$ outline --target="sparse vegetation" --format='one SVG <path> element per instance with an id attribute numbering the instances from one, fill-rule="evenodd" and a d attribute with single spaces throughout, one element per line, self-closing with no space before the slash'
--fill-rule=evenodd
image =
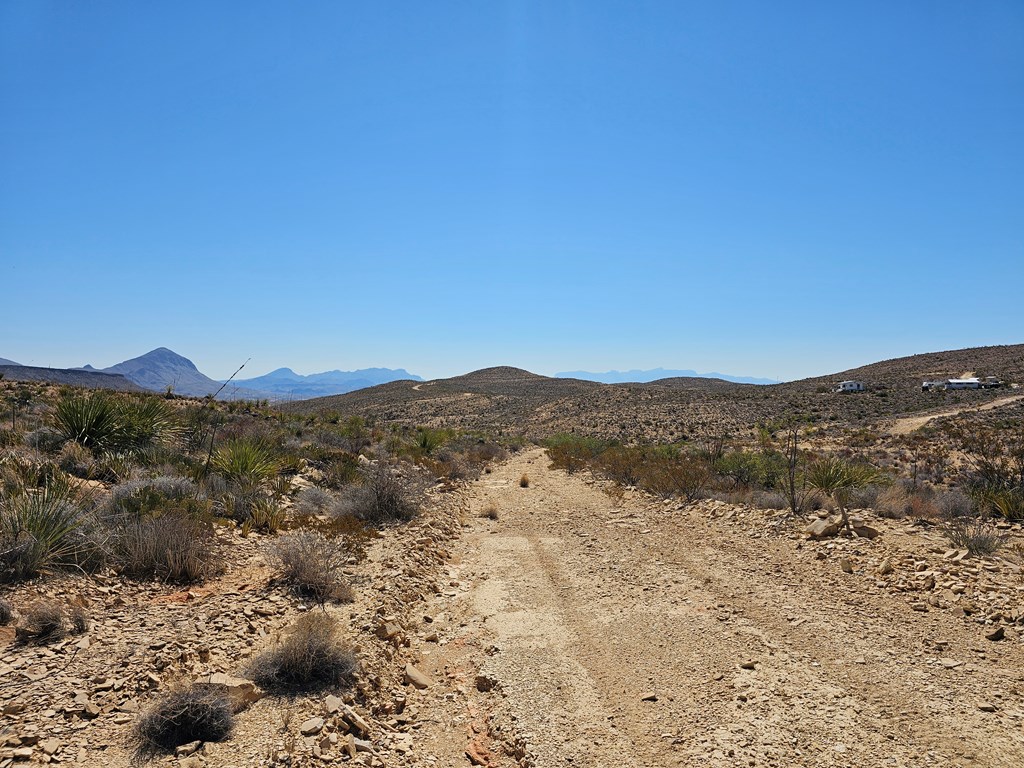
<path id="1" fill-rule="evenodd" d="M 382 526 L 409 521 L 415 517 L 419 509 L 416 497 L 422 493 L 422 482 L 410 474 L 381 462 L 360 470 L 361 483 L 348 489 L 335 507 L 335 513 L 351 515 L 371 525 Z"/>
<path id="2" fill-rule="evenodd" d="M 850 462 L 838 456 L 830 455 L 818 460 L 810 466 L 807 472 L 807 483 L 811 487 L 830 497 L 836 505 L 842 519 L 842 526 L 846 531 L 850 531 L 850 524 L 848 508 L 851 495 L 856 489 L 862 488 L 878 480 L 880 475 L 876 468 L 866 464 Z"/>
<path id="3" fill-rule="evenodd" d="M 115 539 L 115 556 L 123 574 L 137 578 L 155 578 L 174 583 L 187 584 L 204 581 L 218 569 L 211 524 L 177 511 L 170 511 L 164 514 L 129 523 L 120 530 Z"/>
<path id="4" fill-rule="evenodd" d="M 528 475 L 524 473 L 521 476 L 519 480 L 519 488 L 529 488 L 530 482 Z"/>
<path id="5" fill-rule="evenodd" d="M 62 640 L 70 634 L 84 633 L 88 628 L 88 616 L 83 605 L 76 604 L 63 605 L 55 600 L 42 600 L 32 605 L 25 611 L 21 621 L 16 628 L 16 639 L 23 643 L 45 644 Z"/>
<path id="6" fill-rule="evenodd" d="M 18 581 L 38 575 L 56 566 L 73 563 L 83 543 L 76 535 L 83 524 L 83 506 L 86 501 L 76 485 L 62 474 L 52 475 L 39 489 L 26 488 L 12 496 L 0 499 L 0 581 Z"/>
<path id="7" fill-rule="evenodd" d="M 489 503 L 481 509 L 480 517 L 495 521 L 499 519 L 499 511 L 497 505 L 493 503 Z"/>
<path id="8" fill-rule="evenodd" d="M 293 626 L 286 636 L 254 658 L 247 672 L 259 685 L 272 690 L 299 690 L 323 687 L 346 687 L 353 682 L 359 666 L 354 653 L 339 637 L 337 621 L 325 613 L 317 611 L 305 614 Z"/>
<path id="9" fill-rule="evenodd" d="M 322 605 L 329 600 L 348 602 L 353 599 L 352 589 L 344 580 L 342 571 L 350 555 L 341 539 L 331 539 L 316 531 L 299 531 L 285 535 L 271 545 L 270 554 L 280 567 L 284 579 L 299 596 L 311 598 Z"/>
<path id="10" fill-rule="evenodd" d="M 136 745 L 136 753 L 142 758 L 152 757 L 161 753 L 173 753 L 176 747 L 198 740 L 202 741 L 217 742 L 225 740 L 232 732 L 234 719 L 230 702 L 226 696 L 211 687 L 199 684 L 171 691 L 139 717 L 132 730 L 132 739 Z"/>

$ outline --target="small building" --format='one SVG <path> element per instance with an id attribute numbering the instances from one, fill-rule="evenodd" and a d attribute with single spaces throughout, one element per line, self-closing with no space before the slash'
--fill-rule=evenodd
<path id="1" fill-rule="evenodd" d="M 979 378 L 973 377 L 974 378 L 949 379 L 946 383 L 946 389 L 954 390 L 973 389 L 978 389 L 982 388 L 982 383 Z"/>
<path id="2" fill-rule="evenodd" d="M 863 392 L 866 388 L 864 383 L 856 380 L 850 380 L 841 382 L 832 390 L 837 393 L 852 392 Z"/>

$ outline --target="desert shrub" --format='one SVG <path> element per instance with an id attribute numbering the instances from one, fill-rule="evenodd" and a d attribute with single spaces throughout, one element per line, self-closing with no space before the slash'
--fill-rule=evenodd
<path id="1" fill-rule="evenodd" d="M 139 451 L 175 438 L 182 434 L 182 429 L 175 410 L 165 399 L 153 396 L 141 396 L 119 400 L 117 408 L 118 423 L 117 446 L 124 450 Z"/>
<path id="2" fill-rule="evenodd" d="M 525 473 L 520 476 L 519 482 L 519 487 L 524 488 L 529 487 L 530 483 L 528 475 Z"/>
<path id="3" fill-rule="evenodd" d="M 761 463 L 759 455 L 751 452 L 739 450 L 725 451 L 713 464 L 715 472 L 732 480 L 733 487 L 750 486 L 759 482 L 761 475 Z"/>
<path id="4" fill-rule="evenodd" d="M 422 481 L 409 473 L 402 473 L 399 469 L 380 462 L 361 469 L 361 484 L 350 488 L 335 506 L 335 513 L 352 515 L 359 519 L 372 525 L 385 525 L 408 521 L 414 518 L 419 510 L 416 498 L 423 490 Z"/>
<path id="5" fill-rule="evenodd" d="M 88 616 L 83 606 L 76 604 L 63 605 L 53 600 L 44 600 L 31 605 L 25 612 L 20 623 L 16 628 L 16 638 L 19 642 L 41 644 L 59 641 L 72 633 L 77 634 L 84 633 L 88 628 Z"/>
<path id="6" fill-rule="evenodd" d="M 597 455 L 593 461 L 593 468 L 596 473 L 617 483 L 628 486 L 635 486 L 641 481 L 644 453 L 638 449 L 621 446 L 613 446 Z"/>
<path id="7" fill-rule="evenodd" d="M 954 547 L 967 550 L 972 554 L 980 556 L 992 555 L 1004 545 L 1006 540 L 987 519 L 973 516 L 954 516 L 946 519 L 943 524 L 943 531 L 947 538 Z"/>
<path id="8" fill-rule="evenodd" d="M 71 441 L 65 443 L 61 449 L 57 459 L 57 463 L 61 470 L 71 475 L 82 478 L 89 478 L 92 472 L 93 460 L 91 452 L 78 443 Z"/>
<path id="9" fill-rule="evenodd" d="M 861 488 L 856 488 L 850 491 L 849 504 L 851 508 L 866 509 L 876 509 L 879 499 L 884 494 L 887 489 L 877 484 L 872 483 Z"/>
<path id="10" fill-rule="evenodd" d="M 276 533 L 282 528 L 285 520 L 285 511 L 276 497 L 263 496 L 254 500 L 248 507 L 248 516 L 243 523 L 243 533 L 247 534 L 250 530 L 256 530 L 268 533 Z"/>
<path id="11" fill-rule="evenodd" d="M 545 444 L 550 459 L 552 468 L 560 468 L 571 474 L 576 471 L 586 468 L 601 453 L 608 447 L 606 443 L 600 440 L 571 434 L 559 434 L 548 439 Z"/>
<path id="12" fill-rule="evenodd" d="M 202 581 L 217 570 L 217 563 L 212 526 L 189 515 L 171 510 L 157 517 L 144 518 L 128 524 L 118 532 L 115 541 L 115 557 L 123 574 L 137 578 L 157 578 L 170 582 L 187 584 Z"/>
<path id="13" fill-rule="evenodd" d="M 72 562 L 79 542 L 75 534 L 83 522 L 83 504 L 87 501 L 77 487 L 64 475 L 52 477 L 40 490 L 27 489 L 13 496 L 0 499 L 0 581 L 18 581 L 43 573 L 51 567 Z"/>
<path id="14" fill-rule="evenodd" d="M 973 515 L 975 510 L 975 505 L 971 498 L 960 490 L 955 489 L 939 494 L 936 499 L 936 505 L 940 515 L 945 519 L 967 517 Z"/>
<path id="15" fill-rule="evenodd" d="M 297 513 L 305 515 L 311 515 L 324 514 L 334 501 L 334 497 L 327 491 L 317 486 L 309 486 L 301 490 L 296 498 L 295 509 Z"/>
<path id="16" fill-rule="evenodd" d="M 711 466 L 705 459 L 690 455 L 683 455 L 676 457 L 664 455 L 654 455 L 644 463 L 640 486 L 645 490 L 655 495 L 665 498 L 680 496 L 690 501 L 700 497 L 713 474 Z"/>
<path id="17" fill-rule="evenodd" d="M 491 502 L 483 507 L 480 513 L 480 517 L 495 521 L 499 519 L 499 511 L 497 505 Z"/>
<path id="18" fill-rule="evenodd" d="M 151 478 L 132 480 L 114 487 L 104 506 L 106 513 L 114 520 L 137 521 L 168 509 L 186 513 L 198 519 L 205 518 L 210 510 L 210 503 L 198 486 L 189 479 L 177 476 L 160 476 Z"/>
<path id="19" fill-rule="evenodd" d="M 255 657 L 248 668 L 248 675 L 261 686 L 274 690 L 296 690 L 325 687 L 351 686 L 358 669 L 358 663 L 352 649 L 339 638 L 337 621 L 325 613 L 316 610 L 301 617 L 286 636 Z"/>
<path id="20" fill-rule="evenodd" d="M 360 468 L 359 456 L 354 453 L 343 452 L 333 454 L 330 460 L 323 465 L 322 471 L 324 478 L 324 484 L 327 488 L 338 490 L 358 481 Z"/>
<path id="21" fill-rule="evenodd" d="M 54 413 L 54 426 L 64 439 L 71 440 L 91 449 L 100 449 L 117 444 L 121 427 L 117 405 L 112 395 L 102 391 L 95 391 L 87 393 L 66 395 L 57 402 Z"/>
<path id="22" fill-rule="evenodd" d="M 752 496 L 751 503 L 755 506 L 761 509 L 781 510 L 789 508 L 789 502 L 785 495 L 781 493 L 773 491 L 755 491 Z"/>
<path id="23" fill-rule="evenodd" d="M 13 605 L 7 599 L 0 598 L 0 626 L 6 626 L 12 621 L 14 613 Z"/>
<path id="24" fill-rule="evenodd" d="M 93 478 L 109 483 L 120 483 L 129 479 L 137 469 L 136 454 L 128 451 L 116 450 L 103 450 L 98 452 L 93 468 Z"/>
<path id="25" fill-rule="evenodd" d="M 344 580 L 342 571 L 350 555 L 341 539 L 329 539 L 319 532 L 299 531 L 283 536 L 271 546 L 270 553 L 281 569 L 283 579 L 299 595 L 310 598 L 321 604 L 331 599 L 348 602 L 354 598 L 351 588 Z"/>
<path id="26" fill-rule="evenodd" d="M 213 454 L 212 467 L 230 483 L 242 485 L 259 485 L 270 480 L 278 471 L 279 465 L 271 448 L 263 441 L 238 438 L 225 441 Z"/>
<path id="27" fill-rule="evenodd" d="M 27 433 L 24 437 L 24 443 L 30 447 L 34 448 L 44 453 L 51 454 L 55 453 L 60 450 L 66 440 L 65 436 L 58 431 L 50 427 L 42 427 Z"/>
<path id="28" fill-rule="evenodd" d="M 0 448 L 7 448 L 15 446 L 22 442 L 22 438 L 21 433 L 13 429 L 9 429 L 0 427 Z"/>
<path id="29" fill-rule="evenodd" d="M 28 608 L 16 630 L 17 639 L 21 642 L 45 643 L 59 641 L 69 634 L 69 626 L 63 607 L 54 601 L 43 601 L 33 605 Z"/>
<path id="30" fill-rule="evenodd" d="M 880 516 L 892 519 L 900 519 L 911 515 L 913 510 L 908 493 L 898 484 L 894 484 L 880 493 L 872 507 Z"/>
<path id="31" fill-rule="evenodd" d="M 173 752 L 176 747 L 195 741 L 219 742 L 227 738 L 233 729 L 233 714 L 229 698 L 223 693 L 210 686 L 198 684 L 189 687 L 171 691 L 140 716 L 132 730 L 132 737 L 136 744 L 136 752 L 141 756 L 151 756 L 164 752 Z"/>

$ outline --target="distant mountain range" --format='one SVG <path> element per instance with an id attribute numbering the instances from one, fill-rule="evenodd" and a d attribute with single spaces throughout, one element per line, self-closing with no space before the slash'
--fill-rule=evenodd
<path id="1" fill-rule="evenodd" d="M 646 370 L 610 371 L 597 373 L 584 371 L 577 371 L 556 373 L 555 378 L 572 378 L 609 384 L 630 383 L 648 383 L 662 379 L 677 378 L 708 378 L 719 379 L 735 383 L 756 384 L 763 385 L 780 383 L 776 380 L 765 378 L 734 376 L 715 372 L 707 373 L 699 373 L 693 370 L 671 370 L 660 368 Z"/>
<path id="2" fill-rule="evenodd" d="M 373 386 L 399 380 L 424 381 L 421 377 L 410 373 L 403 369 L 373 368 L 350 371 L 336 370 L 306 375 L 297 374 L 289 368 L 284 367 L 273 371 L 263 376 L 247 379 L 236 379 L 232 383 L 244 388 L 259 391 L 271 395 L 276 399 L 302 399 L 346 393 Z"/>
<path id="3" fill-rule="evenodd" d="M 374 368 L 346 371 L 336 370 L 306 375 L 298 374 L 288 368 L 280 368 L 263 376 L 247 379 L 234 379 L 225 386 L 225 382 L 215 380 L 200 372 L 192 361 L 165 347 L 160 347 L 140 356 L 103 369 L 97 369 L 90 365 L 70 369 L 30 368 L 0 357 L 0 365 L 5 367 L 9 378 L 14 378 L 13 369 L 21 368 L 23 375 L 16 377 L 27 380 L 51 380 L 55 382 L 112 388 L 124 388 L 114 383 L 115 378 L 90 378 L 80 376 L 83 372 L 91 374 L 111 374 L 141 388 L 163 393 L 169 388 L 175 394 L 202 398 L 220 391 L 219 398 L 227 400 L 250 399 L 294 400 L 341 394 L 398 380 L 424 381 L 421 377 L 400 369 Z"/>
<path id="4" fill-rule="evenodd" d="M 224 384 L 202 374 L 190 360 L 162 346 L 138 357 L 130 359 L 101 370 L 101 372 L 120 374 L 143 388 L 159 392 L 166 391 L 169 387 L 175 394 L 198 397 L 216 394 Z M 221 392 L 222 399 L 265 399 L 266 394 L 229 385 Z M 85 365 L 82 370 L 96 371 L 91 365 Z"/>

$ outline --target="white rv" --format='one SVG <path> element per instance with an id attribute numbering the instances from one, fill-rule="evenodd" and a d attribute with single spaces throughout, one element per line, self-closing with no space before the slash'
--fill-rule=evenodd
<path id="1" fill-rule="evenodd" d="M 833 391 L 837 393 L 850 392 L 863 392 L 866 388 L 863 382 L 852 380 L 840 382 Z"/>

